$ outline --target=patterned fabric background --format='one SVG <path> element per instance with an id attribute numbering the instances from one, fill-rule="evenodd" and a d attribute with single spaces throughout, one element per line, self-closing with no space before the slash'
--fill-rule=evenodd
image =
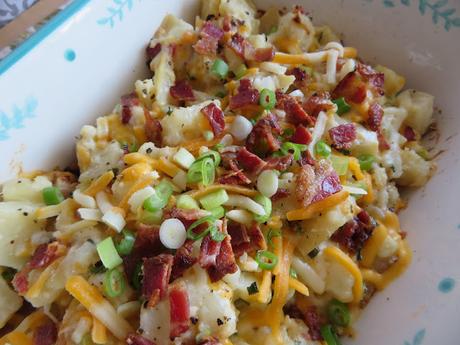
<path id="1" fill-rule="evenodd" d="M 37 1 L 35 0 L 0 0 L 0 27 L 5 25 L 34 3 Z"/>

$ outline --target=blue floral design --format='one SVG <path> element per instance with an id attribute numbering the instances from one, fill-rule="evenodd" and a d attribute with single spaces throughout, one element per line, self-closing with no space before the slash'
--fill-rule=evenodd
<path id="1" fill-rule="evenodd" d="M 412 340 L 412 342 L 408 341 L 406 341 L 405 340 L 404 345 L 421 345 L 423 342 L 426 332 L 426 330 L 424 329 L 419 329 L 421 330 L 417 331 Z"/>
<path id="2" fill-rule="evenodd" d="M 440 21 L 444 21 L 444 29 L 447 31 L 454 27 L 456 28 L 460 28 L 460 17 L 455 15 L 456 9 L 449 4 L 449 0 L 438 0 L 433 3 L 428 0 L 399 0 L 401 4 L 409 8 L 413 2 L 418 2 L 418 9 L 421 15 L 426 15 L 424 14 L 431 11 L 432 22 L 437 25 Z M 391 8 L 397 6 L 398 0 L 382 0 L 383 5 L 388 8 Z"/>
<path id="3" fill-rule="evenodd" d="M 4 112 L 0 110 L 0 141 L 4 141 L 10 137 L 9 132 L 13 129 L 19 129 L 24 127 L 24 123 L 25 119 L 32 118 L 36 116 L 35 111 L 39 102 L 33 97 L 28 97 L 25 101 L 23 106 L 21 107 L 14 105 L 12 109 L 11 115 L 8 115 Z"/>
<path id="4" fill-rule="evenodd" d="M 103 25 L 110 25 L 111 28 L 113 28 L 115 24 L 117 19 L 121 22 L 124 17 L 125 10 L 131 11 L 134 5 L 134 0 L 112 0 L 113 4 L 107 8 L 108 16 L 102 18 L 97 21 L 98 24 Z"/>

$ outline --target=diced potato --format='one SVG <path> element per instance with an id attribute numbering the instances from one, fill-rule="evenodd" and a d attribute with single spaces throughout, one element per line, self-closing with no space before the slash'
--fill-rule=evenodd
<path id="1" fill-rule="evenodd" d="M 199 125 L 204 116 L 200 110 L 210 103 L 210 100 L 202 103 L 188 107 L 175 108 L 170 116 L 166 116 L 160 121 L 163 129 L 163 141 L 165 145 L 175 146 L 180 144 L 180 143 L 199 138 L 202 136 L 202 129 Z M 220 106 L 220 102 L 217 100 L 213 102 L 218 106 Z"/>
<path id="2" fill-rule="evenodd" d="M 388 258 L 395 254 L 398 248 L 398 243 L 392 236 L 388 235 L 387 236 L 380 247 L 377 255 L 381 258 Z"/>
<path id="3" fill-rule="evenodd" d="M 406 150 L 401 150 L 402 168 L 402 174 L 397 181 L 398 185 L 413 187 L 419 187 L 425 185 L 428 180 L 432 174 L 434 169 L 434 165 L 430 162 L 425 160 L 412 150 Z"/>
<path id="4" fill-rule="evenodd" d="M 220 0 L 201 0 L 201 8 L 200 15 L 203 20 L 204 20 L 210 15 L 212 15 L 217 16 L 219 12 Z"/>
<path id="5" fill-rule="evenodd" d="M 168 44 L 176 42 L 182 37 L 185 32 L 190 32 L 195 30 L 192 25 L 177 17 L 171 14 L 167 14 L 164 18 L 160 26 L 155 33 L 154 37 L 151 43 L 152 47 L 156 45 L 157 43 Z"/>
<path id="6" fill-rule="evenodd" d="M 3 184 L 2 192 L 4 201 L 24 201 L 39 204 L 43 204 L 42 191 L 44 188 L 52 186 L 52 184 L 47 177 L 43 176 L 38 176 L 33 180 L 26 178 L 13 179 L 8 181 Z"/>
<path id="7" fill-rule="evenodd" d="M 288 12 L 280 18 L 277 32 L 269 36 L 270 41 L 282 52 L 293 53 L 300 53 L 308 51 L 313 41 L 315 33 L 315 29 L 309 18 L 306 15 L 299 13 Z"/>
<path id="8" fill-rule="evenodd" d="M 155 99 L 159 106 L 166 112 L 167 110 L 166 108 L 169 103 L 169 93 L 170 87 L 174 85 L 175 81 L 175 76 L 173 68 L 173 64 L 171 55 L 168 50 L 162 50 L 155 59 L 153 59 L 150 66 L 151 70 L 156 72 L 153 79 Z"/>
<path id="9" fill-rule="evenodd" d="M 43 222 L 35 222 L 34 214 L 37 208 L 37 206 L 24 202 L 11 201 L 7 202 L 0 202 L 0 266 L 5 266 L 20 269 L 26 262 L 32 254 L 32 250 L 29 247 L 28 242 L 33 233 L 42 230 Z"/>
<path id="10" fill-rule="evenodd" d="M 396 95 L 400 91 L 401 91 L 404 86 L 405 82 L 405 78 L 398 74 L 394 71 L 382 65 L 375 66 L 375 70 L 379 72 L 384 73 L 385 78 L 384 79 L 384 91 L 387 96 L 392 96 Z"/>
<path id="11" fill-rule="evenodd" d="M 255 17 L 257 11 L 254 5 L 251 1 L 245 0 L 226 0 L 220 2 L 219 11 L 220 15 L 224 16 L 227 15 L 238 20 L 244 21 L 244 26 L 248 29 L 242 33 L 246 36 L 254 33 L 258 33 L 259 21 Z"/>
<path id="12" fill-rule="evenodd" d="M 147 79 L 143 80 L 137 80 L 135 83 L 135 90 L 137 95 L 144 105 L 149 108 L 151 107 L 153 97 L 155 93 L 154 85 L 152 79 Z"/>
<path id="13" fill-rule="evenodd" d="M 96 148 L 91 154 L 91 162 L 87 170 L 83 171 L 82 172 L 79 178 L 79 182 L 85 182 L 98 177 L 107 171 L 114 169 L 119 169 L 124 168 L 124 164 L 122 159 L 124 152 L 121 148 L 119 142 L 113 141 L 103 148 L 99 149 Z"/>
<path id="14" fill-rule="evenodd" d="M 400 129 L 402 124 L 407 117 L 408 113 L 407 113 L 406 109 L 402 108 L 392 107 L 388 107 L 384 108 L 384 114 L 382 122 L 382 125 L 383 129 L 388 131 L 392 129 L 392 130 L 397 131 Z"/>
<path id="15" fill-rule="evenodd" d="M 353 292 L 352 290 L 354 282 L 354 277 L 340 264 L 334 261 L 330 261 L 328 267 L 328 272 L 326 280 L 326 291 L 330 292 L 333 296 L 343 303 L 347 303 L 353 301 Z"/>
<path id="16" fill-rule="evenodd" d="M 414 90 L 406 90 L 397 96 L 397 101 L 399 106 L 407 110 L 407 117 L 405 120 L 405 124 L 411 127 L 420 134 L 424 133 L 432 122 L 434 97 L 430 94 Z"/>
<path id="17" fill-rule="evenodd" d="M 368 130 L 361 125 L 356 124 L 356 139 L 352 143 L 351 149 L 352 155 L 357 156 L 364 154 L 370 154 L 375 156 L 378 155 L 379 149 L 379 145 L 377 136 L 376 132 Z"/>
<path id="18" fill-rule="evenodd" d="M 0 309 L 0 328 L 4 327 L 6 323 L 13 315 L 22 305 L 22 298 L 17 295 L 8 285 L 4 280 L 4 279 L 0 277 L 0 305 L 2 306 Z"/>
<path id="19" fill-rule="evenodd" d="M 145 307 L 141 308 L 140 317 L 140 326 L 143 330 L 143 336 L 150 340 L 158 342 L 159 339 L 169 339 L 170 329 L 170 307 L 168 299 L 164 299 L 152 308 Z"/>
<path id="20" fill-rule="evenodd" d="M 278 75 L 262 76 L 258 75 L 252 79 L 254 87 L 260 91 L 265 88 L 273 91 L 280 90 L 284 92 L 288 89 L 291 84 L 295 81 L 295 76 L 289 75 Z"/>

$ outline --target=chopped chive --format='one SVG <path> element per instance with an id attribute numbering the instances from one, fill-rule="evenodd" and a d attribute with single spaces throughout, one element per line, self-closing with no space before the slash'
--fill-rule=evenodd
<path id="1" fill-rule="evenodd" d="M 61 203 L 64 199 L 64 197 L 61 192 L 59 188 L 55 187 L 47 187 L 42 190 L 42 194 L 43 200 L 46 205 L 56 205 Z"/>
<path id="2" fill-rule="evenodd" d="M 260 215 L 254 214 L 254 220 L 259 223 L 262 223 L 267 222 L 271 215 L 272 211 L 272 204 L 271 199 L 261 194 L 257 194 L 254 198 L 254 201 L 261 205 L 264 209 L 265 213 L 265 215 Z"/>
<path id="3" fill-rule="evenodd" d="M 291 266 L 289 272 L 290 277 L 291 277 L 295 279 L 297 279 L 297 273 Z"/>
<path id="4" fill-rule="evenodd" d="M 222 79 L 223 79 L 227 76 L 229 68 L 226 62 L 221 59 L 216 59 L 213 64 L 211 68 L 211 72 Z"/>
<path id="5" fill-rule="evenodd" d="M 348 112 L 351 108 L 350 106 L 343 97 L 331 101 L 337 105 L 337 114 L 340 115 L 341 115 Z"/>
<path id="6" fill-rule="evenodd" d="M 259 291 L 257 284 L 258 283 L 254 281 L 251 285 L 247 287 L 248 294 L 251 295 L 258 293 Z"/>
<path id="7" fill-rule="evenodd" d="M 245 64 L 241 64 L 234 72 L 236 79 L 240 79 L 246 74 L 247 70 L 247 68 Z"/>
<path id="8" fill-rule="evenodd" d="M 331 300 L 327 306 L 327 313 L 329 320 L 333 324 L 337 326 L 344 327 L 348 326 L 350 322 L 350 313 L 349 309 L 347 305 L 341 302 L 336 299 Z"/>
<path id="9" fill-rule="evenodd" d="M 315 248 L 309 252 L 308 255 L 311 259 L 315 258 L 319 253 L 319 249 L 317 248 Z"/>
<path id="10" fill-rule="evenodd" d="M 112 269 L 121 264 L 122 260 L 117 251 L 114 244 L 112 237 L 108 237 L 97 244 L 96 248 L 100 258 L 104 266 L 108 269 Z"/>
<path id="11" fill-rule="evenodd" d="M 326 158 L 329 157 L 332 151 L 330 146 L 323 141 L 321 139 L 315 146 L 315 151 L 318 156 Z"/>
<path id="12" fill-rule="evenodd" d="M 259 102 L 262 107 L 266 110 L 270 110 L 274 108 L 276 104 L 276 97 L 275 93 L 271 90 L 265 88 L 261 91 L 260 96 L 260 100 Z"/>
<path id="13" fill-rule="evenodd" d="M 372 166 L 375 161 L 375 156 L 374 156 L 370 154 L 363 154 L 358 157 L 358 159 L 360 166 L 361 170 L 368 171 L 372 169 Z"/>
<path id="14" fill-rule="evenodd" d="M 123 274 L 117 269 L 113 269 L 106 272 L 103 283 L 104 291 L 107 296 L 112 298 L 120 296 L 124 292 L 125 288 L 125 280 Z"/>
<path id="15" fill-rule="evenodd" d="M 130 254 L 133 248 L 135 240 L 135 237 L 133 233 L 128 230 L 123 230 L 122 233 L 124 237 L 120 240 L 120 242 L 116 244 L 116 248 L 117 250 L 120 255 L 126 255 Z"/>
<path id="16" fill-rule="evenodd" d="M 256 254 L 255 260 L 258 264 L 261 269 L 267 270 L 271 270 L 277 265 L 278 261 L 278 257 L 273 253 L 267 250 L 259 250 Z"/>

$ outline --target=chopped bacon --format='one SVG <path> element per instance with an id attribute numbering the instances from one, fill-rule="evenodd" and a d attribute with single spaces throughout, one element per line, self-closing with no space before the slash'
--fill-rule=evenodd
<path id="1" fill-rule="evenodd" d="M 323 324 L 323 323 L 319 314 L 315 306 L 311 306 L 307 308 L 307 309 L 304 313 L 304 320 L 309 330 L 309 334 L 312 340 L 319 341 L 323 340 L 320 329 Z"/>
<path id="2" fill-rule="evenodd" d="M 331 172 L 331 174 L 325 177 L 321 183 L 321 187 L 319 191 L 314 197 L 312 201 L 312 202 L 316 202 L 321 200 L 325 198 L 342 190 L 342 187 L 339 178 L 335 172 Z"/>
<path id="3" fill-rule="evenodd" d="M 309 77 L 306 72 L 306 71 L 298 67 L 295 67 L 288 70 L 287 69 L 286 75 L 293 75 L 295 78 L 295 85 L 299 88 L 303 86 L 309 78 Z"/>
<path id="4" fill-rule="evenodd" d="M 218 183 L 222 184 L 241 185 L 246 185 L 251 183 L 251 180 L 243 173 L 241 169 L 237 169 L 230 172 L 218 178 Z"/>
<path id="5" fill-rule="evenodd" d="M 284 110 L 286 113 L 286 117 L 287 121 L 295 125 L 301 124 L 305 126 L 314 125 L 315 121 L 302 107 L 299 103 L 295 98 L 288 95 L 284 95 L 282 103 Z"/>
<path id="6" fill-rule="evenodd" d="M 267 163 L 264 168 L 264 170 L 273 170 L 284 171 L 288 169 L 292 164 L 294 160 L 292 154 L 287 154 L 286 156 L 278 157 L 273 157 L 269 158 L 266 162 Z"/>
<path id="7" fill-rule="evenodd" d="M 199 54 L 202 55 L 213 55 L 216 53 L 218 46 L 218 41 L 214 39 L 205 38 L 201 38 L 198 42 L 193 45 L 194 50 Z"/>
<path id="8" fill-rule="evenodd" d="M 142 293 L 149 301 L 149 306 L 152 307 L 156 305 L 158 301 L 165 297 L 167 292 L 167 288 L 170 278 L 173 261 L 173 256 L 169 254 L 161 254 L 154 257 L 144 259 L 143 270 L 144 276 L 142 284 Z"/>
<path id="9" fill-rule="evenodd" d="M 194 222 L 199 219 L 207 215 L 206 211 L 193 209 L 182 209 L 174 207 L 173 208 L 167 209 L 165 210 L 163 215 L 165 219 L 174 218 L 176 218 L 180 220 L 184 225 L 187 228 Z"/>
<path id="10" fill-rule="evenodd" d="M 126 340 L 126 344 L 129 345 L 155 345 L 157 344 L 149 340 L 138 334 L 134 333 L 130 333 L 127 337 Z"/>
<path id="11" fill-rule="evenodd" d="M 216 265 L 217 257 L 220 251 L 221 242 L 217 242 L 212 240 L 211 236 L 208 233 L 203 239 L 200 248 L 200 252 L 198 262 L 201 267 L 206 269 Z"/>
<path id="12" fill-rule="evenodd" d="M 129 122 L 133 114 L 132 113 L 131 107 L 140 105 L 140 102 L 135 92 L 128 94 L 121 97 L 121 104 L 122 108 L 121 115 L 121 122 L 124 124 L 130 123 Z"/>
<path id="13" fill-rule="evenodd" d="M 191 87 L 186 80 L 182 80 L 180 81 L 176 81 L 175 85 L 170 88 L 170 95 L 175 99 L 181 101 L 191 101 L 195 100 L 195 95 L 194 97 L 193 91 Z"/>
<path id="14" fill-rule="evenodd" d="M 205 116 L 208 120 L 214 134 L 216 136 L 220 135 L 224 129 L 225 125 L 224 115 L 223 111 L 214 103 L 212 102 L 208 104 L 208 105 L 201 109 L 201 111 Z"/>
<path id="15" fill-rule="evenodd" d="M 280 143 L 276 136 L 281 133 L 281 128 L 275 115 L 270 113 L 266 116 L 260 119 L 255 125 L 246 140 L 246 146 L 249 151 L 263 157 L 280 149 Z"/>
<path id="16" fill-rule="evenodd" d="M 354 124 L 350 123 L 348 124 L 344 124 L 334 127 L 329 130 L 329 135 L 333 143 L 333 146 L 338 149 L 349 149 L 352 143 L 356 138 L 356 128 Z"/>
<path id="17" fill-rule="evenodd" d="M 290 140 L 295 143 L 300 144 L 308 145 L 311 141 L 312 140 L 312 136 L 308 129 L 302 125 L 298 125 L 293 135 Z"/>
<path id="18" fill-rule="evenodd" d="M 28 264 L 29 268 L 32 269 L 42 268 L 46 267 L 50 264 L 57 258 L 61 255 L 58 251 L 63 247 L 57 242 L 53 242 L 48 244 L 42 244 L 37 247 L 31 259 Z"/>
<path id="19" fill-rule="evenodd" d="M 211 37 L 217 40 L 218 41 L 223 37 L 224 33 L 224 31 L 210 21 L 206 21 L 204 25 L 202 27 L 200 31 L 201 36 Z"/>
<path id="20" fill-rule="evenodd" d="M 254 154 L 250 152 L 244 147 L 242 147 L 239 151 L 237 155 L 237 158 L 238 162 L 243 168 L 247 172 L 256 174 L 260 172 L 265 167 L 267 163 L 261 159 L 261 158 Z"/>
<path id="21" fill-rule="evenodd" d="M 202 27 L 200 31 L 200 39 L 194 46 L 195 51 L 200 54 L 205 55 L 211 55 L 216 53 L 219 40 L 221 39 L 225 32 L 210 21 L 206 21 Z"/>
<path id="22" fill-rule="evenodd" d="M 353 71 L 348 73 L 338 84 L 335 88 L 332 93 L 332 98 L 335 99 L 343 97 L 349 102 L 360 104 L 366 99 L 367 89 L 366 84 L 362 80 L 361 81 L 357 72 Z"/>
<path id="23" fill-rule="evenodd" d="M 233 35 L 230 40 L 227 44 L 239 57 L 243 58 L 244 56 L 244 41 L 245 43 L 244 37 L 237 33 Z"/>
<path id="24" fill-rule="evenodd" d="M 223 28 L 224 32 L 226 32 L 230 31 L 232 27 L 231 20 L 231 16 L 227 15 L 225 15 L 223 21 Z"/>
<path id="25" fill-rule="evenodd" d="M 162 127 L 160 122 L 158 119 L 152 118 L 148 112 L 144 112 L 145 122 L 144 130 L 147 140 L 154 143 L 156 146 L 161 147 L 162 143 Z"/>
<path id="26" fill-rule="evenodd" d="M 304 319 L 304 315 L 303 313 L 297 305 L 293 303 L 289 303 L 284 306 L 283 309 L 284 314 L 289 316 L 290 318 L 297 319 Z"/>
<path id="27" fill-rule="evenodd" d="M 253 60 L 257 62 L 271 61 L 274 58 L 275 52 L 273 47 L 268 47 L 264 48 L 256 48 L 253 54 Z"/>
<path id="28" fill-rule="evenodd" d="M 273 47 L 255 48 L 251 43 L 238 33 L 235 33 L 227 43 L 228 47 L 234 51 L 238 56 L 245 59 L 249 61 L 254 61 L 259 62 L 270 61 L 273 59 L 275 52 Z"/>
<path id="29" fill-rule="evenodd" d="M 33 345 L 52 345 L 56 343 L 57 339 L 57 330 L 56 325 L 52 322 L 48 322 L 44 324 L 39 326 L 34 330 L 33 335 Z"/>
<path id="30" fill-rule="evenodd" d="M 173 339 L 179 336 L 188 330 L 190 325 L 190 310 L 189 299 L 188 294 L 184 285 L 180 284 L 175 284 L 171 286 L 169 293 L 170 311 L 170 338 Z"/>
<path id="31" fill-rule="evenodd" d="M 403 132 L 403 136 L 409 141 L 415 141 L 416 139 L 416 134 L 413 128 L 409 126 L 405 126 Z"/>
<path id="32" fill-rule="evenodd" d="M 364 245 L 371 235 L 375 227 L 375 221 L 371 218 L 367 212 L 363 210 L 355 217 L 337 230 L 331 237 L 332 240 L 338 243 L 350 253 L 354 253 L 358 252 L 362 249 Z"/>
<path id="33" fill-rule="evenodd" d="M 272 202 L 275 202 L 279 200 L 289 196 L 290 195 L 290 191 L 284 188 L 279 188 L 275 194 L 270 198 Z"/>
<path id="34" fill-rule="evenodd" d="M 231 110 L 233 110 L 245 107 L 252 105 L 257 105 L 259 102 L 259 91 L 252 87 L 250 80 L 246 79 L 242 79 L 238 88 L 238 92 L 230 98 L 229 106 Z"/>
<path id="35" fill-rule="evenodd" d="M 147 61 L 149 62 L 152 60 L 160 53 L 161 49 L 161 45 L 162 44 L 158 43 L 153 47 L 147 46 L 146 51 Z"/>
<path id="36" fill-rule="evenodd" d="M 222 345 L 222 343 L 216 338 L 211 336 L 203 339 L 198 342 L 197 345 Z"/>
<path id="37" fill-rule="evenodd" d="M 390 145 L 386 139 L 381 131 L 380 131 L 378 132 L 377 133 L 377 137 L 379 144 L 379 150 L 383 151 L 386 150 L 390 149 Z"/>
<path id="38" fill-rule="evenodd" d="M 374 70 L 371 66 L 360 63 L 358 63 L 357 70 L 357 71 L 362 77 L 365 81 L 369 82 L 369 83 L 377 93 L 379 95 L 383 95 L 384 93 L 384 73 L 381 73 Z"/>
<path id="39" fill-rule="evenodd" d="M 368 112 L 368 116 L 367 123 L 369 127 L 372 131 L 379 131 L 381 126 L 383 116 L 384 112 L 382 107 L 381 105 L 377 103 L 373 103 L 369 108 Z"/>
<path id="40" fill-rule="evenodd" d="M 302 106 L 305 111 L 311 116 L 316 118 L 321 111 L 327 112 L 329 110 L 333 107 L 333 103 L 330 100 L 330 96 L 328 92 L 318 92 L 310 97 L 304 102 Z"/>
<path id="41" fill-rule="evenodd" d="M 299 164 L 302 166 L 309 165 L 313 166 L 315 165 L 315 161 L 308 150 L 301 152 L 301 157 L 299 160 Z"/>
<path id="42" fill-rule="evenodd" d="M 191 267 L 197 262 L 197 258 L 193 257 L 192 253 L 193 249 L 193 240 L 187 240 L 176 252 L 174 256 L 173 264 L 171 272 L 171 276 L 170 281 L 173 281 L 178 278 L 182 276 L 182 275 L 187 269 Z"/>
<path id="43" fill-rule="evenodd" d="M 24 294 L 27 292 L 28 288 L 28 276 L 29 270 L 22 270 L 15 274 L 15 275 L 12 281 L 12 284 L 15 290 L 20 294 Z"/>
<path id="44" fill-rule="evenodd" d="M 249 229 L 245 225 L 235 222 L 231 222 L 228 226 L 228 232 L 231 238 L 231 246 L 235 257 L 239 257 L 246 252 L 252 252 L 257 250 L 266 249 L 266 244 L 265 239 L 257 223 L 253 223 Z"/>
<path id="45" fill-rule="evenodd" d="M 231 240 L 230 236 L 226 236 L 224 240 L 221 243 L 220 247 L 220 251 L 216 259 L 216 265 L 211 267 L 207 269 L 211 282 L 215 282 L 223 278 L 227 274 L 235 273 L 238 269 L 235 259 L 231 244 Z"/>

